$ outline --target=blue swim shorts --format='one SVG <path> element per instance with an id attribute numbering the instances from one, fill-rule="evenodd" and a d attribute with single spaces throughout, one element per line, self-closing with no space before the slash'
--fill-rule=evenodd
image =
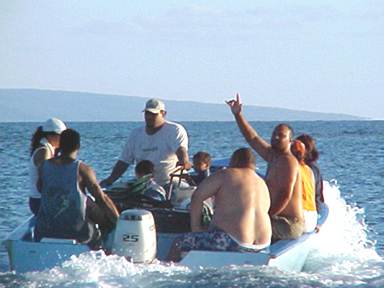
<path id="1" fill-rule="evenodd" d="M 213 227 L 211 226 L 209 230 L 204 232 L 194 232 L 186 233 L 175 240 L 179 243 L 176 245 L 180 245 L 181 251 L 186 252 L 192 250 L 224 251 L 245 252 L 255 252 L 259 250 L 257 250 L 239 245 L 228 233 L 217 227 Z"/>

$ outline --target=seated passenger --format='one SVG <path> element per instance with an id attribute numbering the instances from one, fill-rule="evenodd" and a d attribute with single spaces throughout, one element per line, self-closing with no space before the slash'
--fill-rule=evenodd
<path id="1" fill-rule="evenodd" d="M 97 244 L 100 233 L 96 228 L 94 224 L 98 224 L 102 234 L 106 233 L 113 229 L 119 215 L 118 211 L 113 203 L 109 198 L 101 189 L 96 179 L 93 169 L 77 159 L 77 155 L 80 147 L 80 137 L 79 133 L 72 129 L 68 129 L 62 132 L 59 146 L 60 156 L 44 161 L 39 171 L 38 187 L 41 194 L 41 205 L 37 215 L 37 219 L 35 229 L 35 239 L 39 241 L 42 237 L 71 239 L 75 239 L 80 242 L 89 244 L 92 247 Z M 85 188 L 94 197 L 95 202 L 88 197 L 85 192 Z"/>
<path id="2" fill-rule="evenodd" d="M 323 188 L 323 179 L 321 174 L 320 169 L 317 164 L 317 161 L 319 157 L 319 153 L 316 147 L 315 141 L 310 135 L 306 134 L 300 134 L 296 139 L 304 143 L 306 151 L 305 162 L 312 170 L 315 178 L 315 186 L 316 204 L 318 213 L 320 212 L 323 206 L 324 201 Z"/>
<path id="3" fill-rule="evenodd" d="M 306 152 L 304 143 L 299 140 L 294 140 L 291 146 L 291 150 L 292 154 L 296 157 L 299 162 L 299 169 L 301 176 L 303 203 L 304 216 L 305 224 L 304 232 L 309 232 L 313 231 L 316 227 L 317 223 L 317 214 L 315 198 L 315 180 L 314 175 L 311 168 L 305 163 L 305 158 Z"/>
<path id="4" fill-rule="evenodd" d="M 30 147 L 31 157 L 29 163 L 30 188 L 29 199 L 29 204 L 31 212 L 35 215 L 37 215 L 40 205 L 40 201 L 41 195 L 36 186 L 38 178 L 38 171 L 43 161 L 55 157 L 56 149 L 59 147 L 60 135 L 66 128 L 66 125 L 60 119 L 54 118 L 50 118 L 42 125 L 38 127 L 32 137 L 31 142 L 31 149 Z"/>
<path id="5" fill-rule="evenodd" d="M 161 201 L 166 201 L 166 193 L 163 187 L 156 183 L 153 177 L 154 165 L 151 161 L 147 160 L 142 160 L 137 164 L 135 168 L 135 172 L 137 179 L 133 184 L 133 192 L 141 193 L 156 200 Z M 138 191 L 139 188 L 142 191 Z"/>
<path id="6" fill-rule="evenodd" d="M 200 184 L 204 179 L 210 175 L 211 156 L 207 152 L 199 151 L 193 157 L 193 168 L 195 173 L 194 173 L 190 175 L 192 180 L 189 184 L 192 185 L 196 186 Z"/>
<path id="7" fill-rule="evenodd" d="M 236 251 L 257 251 L 270 245 L 272 231 L 270 219 L 268 213 L 270 206 L 270 201 L 268 189 L 264 181 L 255 172 L 255 158 L 249 148 L 240 148 L 234 152 L 231 158 L 229 168 L 220 170 L 213 175 L 209 177 L 198 186 L 192 197 L 191 208 L 191 233 L 187 233 L 175 239 L 167 259 L 174 261 L 180 261 L 182 251 L 197 250 Z M 213 218 L 210 226 L 206 232 L 201 225 L 202 211 L 204 200 L 214 196 L 215 198 L 215 208 Z"/>
<path id="8" fill-rule="evenodd" d="M 271 205 L 269 213 L 271 217 L 272 227 L 273 241 L 284 239 L 296 239 L 302 235 L 304 231 L 304 223 L 302 193 L 301 188 L 302 188 L 299 170 L 299 164 L 296 158 L 292 154 L 290 150 L 291 140 L 293 136 L 293 129 L 287 123 L 281 123 L 275 126 L 270 139 L 270 143 L 263 139 L 255 129 L 250 124 L 243 115 L 243 104 L 241 103 L 239 93 L 234 100 L 226 101 L 231 110 L 238 126 L 245 139 L 250 145 L 268 164 L 265 180 L 270 193 Z"/>

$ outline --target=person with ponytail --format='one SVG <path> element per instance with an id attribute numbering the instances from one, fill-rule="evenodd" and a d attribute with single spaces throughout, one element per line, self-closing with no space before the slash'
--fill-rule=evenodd
<path id="1" fill-rule="evenodd" d="M 312 169 L 315 179 L 315 188 L 316 200 L 317 212 L 321 211 L 324 207 L 324 203 L 323 186 L 323 180 L 321 172 L 319 166 L 317 165 L 317 161 L 319 158 L 319 153 L 316 147 L 316 144 L 314 138 L 307 134 L 302 134 L 295 139 L 297 139 L 304 143 L 306 151 L 305 161 L 308 166 Z"/>
<path id="2" fill-rule="evenodd" d="M 314 231 L 317 225 L 317 213 L 315 195 L 315 178 L 312 169 L 307 165 L 305 161 L 307 152 L 305 144 L 301 141 L 296 138 L 291 145 L 291 150 L 292 154 L 296 157 L 299 163 L 299 169 L 301 178 L 303 205 L 305 224 L 305 228 L 304 232 L 309 232 Z"/>
<path id="3" fill-rule="evenodd" d="M 37 215 L 40 205 L 40 201 L 41 195 L 36 186 L 38 178 L 38 171 L 40 167 L 44 160 L 50 159 L 55 156 L 56 149 L 59 147 L 60 139 L 60 134 L 67 128 L 63 121 L 59 119 L 55 118 L 50 118 L 42 125 L 38 127 L 33 135 L 31 140 L 30 153 L 31 158 L 30 159 L 29 170 L 30 182 L 29 205 L 31 212 L 35 215 Z"/>

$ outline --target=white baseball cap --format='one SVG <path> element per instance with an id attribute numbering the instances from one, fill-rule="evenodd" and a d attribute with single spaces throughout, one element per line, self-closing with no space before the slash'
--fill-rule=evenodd
<path id="1" fill-rule="evenodd" d="M 157 114 L 161 111 L 167 111 L 165 110 L 165 106 L 164 104 L 161 100 L 157 99 L 151 99 L 146 102 L 145 108 L 143 112 L 146 111 L 156 114 Z"/>
<path id="2" fill-rule="evenodd" d="M 61 134 L 63 131 L 67 129 L 66 124 L 65 126 L 64 122 L 59 119 L 55 118 L 49 118 L 42 126 L 43 133 L 44 132 L 52 132 L 57 134 Z"/>

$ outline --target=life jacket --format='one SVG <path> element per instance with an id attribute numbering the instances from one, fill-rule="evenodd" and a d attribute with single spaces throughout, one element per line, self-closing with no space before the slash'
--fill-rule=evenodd
<path id="1" fill-rule="evenodd" d="M 159 201 L 164 201 L 166 200 L 165 195 L 166 194 L 164 188 L 156 183 L 153 179 L 152 174 L 148 174 L 141 177 L 137 179 L 131 184 L 130 183 L 129 193 L 136 194 L 141 194 L 149 197 Z"/>

